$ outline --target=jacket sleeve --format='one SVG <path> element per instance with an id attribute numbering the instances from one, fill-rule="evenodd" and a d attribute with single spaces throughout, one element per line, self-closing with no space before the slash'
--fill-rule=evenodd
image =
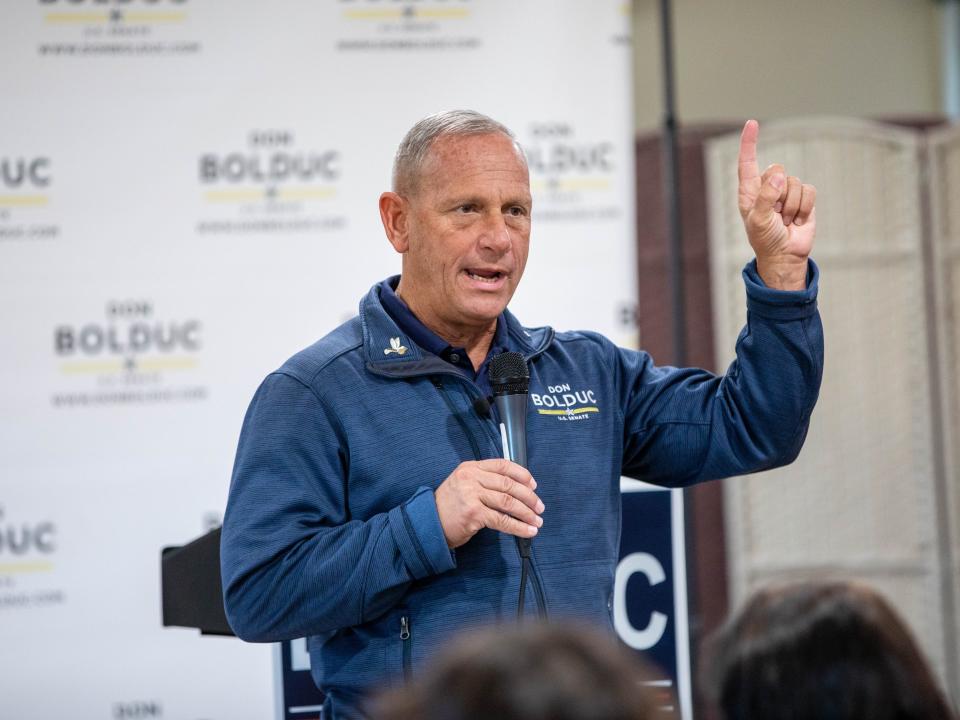
<path id="1" fill-rule="evenodd" d="M 757 273 L 754 260 L 742 271 L 747 293 L 747 322 L 736 343 L 736 357 L 722 377 L 703 370 L 654 366 L 647 354 L 620 350 L 616 362 L 624 419 L 624 474 L 659 485 L 683 486 L 701 481 L 755 472 L 793 462 L 801 449 L 821 383 L 823 363 L 823 333 L 816 302 L 819 271 L 811 259 L 805 291 L 778 291 L 766 287 Z"/>
<path id="2" fill-rule="evenodd" d="M 239 442 L 221 538 L 221 569 L 226 613 L 233 631 L 244 640 L 269 642 L 320 634 L 365 622 L 394 607 L 414 580 L 444 572 L 456 566 L 443 534 L 431 489 L 423 486 L 401 505 L 363 520 L 352 518 L 347 504 L 348 444 L 335 414 L 310 387 L 294 377 L 279 372 L 268 376 L 256 393 L 246 414 Z"/>

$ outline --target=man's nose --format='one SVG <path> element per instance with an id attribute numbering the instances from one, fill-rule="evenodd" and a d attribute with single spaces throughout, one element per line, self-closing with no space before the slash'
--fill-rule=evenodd
<path id="1" fill-rule="evenodd" d="M 501 254 L 506 252 L 510 247 L 512 243 L 512 238 L 510 234 L 510 230 L 502 213 L 493 211 L 485 221 L 480 241 L 482 247 L 487 248 Z"/>

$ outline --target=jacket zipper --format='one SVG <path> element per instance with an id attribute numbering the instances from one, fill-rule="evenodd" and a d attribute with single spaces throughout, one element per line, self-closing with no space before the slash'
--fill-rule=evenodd
<path id="1" fill-rule="evenodd" d="M 443 380 L 438 377 L 432 377 L 431 380 L 442 396 L 452 414 L 464 432 L 471 446 L 475 459 L 479 461 L 482 459 L 479 446 L 473 434 L 457 410 L 452 401 L 444 390 Z"/>
<path id="2" fill-rule="evenodd" d="M 411 625 L 409 616 L 405 615 L 400 617 L 400 639 L 402 643 L 402 661 L 404 680 L 408 683 L 411 679 L 411 647 L 412 643 L 411 638 Z"/>

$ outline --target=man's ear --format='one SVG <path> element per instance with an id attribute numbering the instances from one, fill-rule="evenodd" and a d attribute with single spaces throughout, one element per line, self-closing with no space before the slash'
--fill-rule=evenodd
<path id="1" fill-rule="evenodd" d="M 406 199 L 394 192 L 383 192 L 379 199 L 379 207 L 381 218 L 388 240 L 398 253 L 405 253 L 409 247 L 409 219 L 410 207 Z"/>

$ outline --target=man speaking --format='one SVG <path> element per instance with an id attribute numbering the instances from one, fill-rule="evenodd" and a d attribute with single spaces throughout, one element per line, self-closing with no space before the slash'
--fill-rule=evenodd
<path id="1" fill-rule="evenodd" d="M 392 192 L 382 193 L 379 209 L 388 240 L 402 257 L 402 274 L 374 285 L 360 303 L 359 315 L 293 357 L 263 381 L 249 407 L 241 433 L 222 536 L 222 574 L 227 615 L 237 635 L 248 641 L 277 641 L 307 636 L 314 680 L 326 694 L 325 718 L 362 717 L 362 698 L 373 687 L 402 681 L 455 632 L 529 613 L 612 625 L 612 594 L 620 541 L 620 475 L 672 487 L 771 468 L 793 461 L 801 447 L 821 382 L 823 333 L 816 307 L 817 270 L 809 257 L 815 232 L 814 190 L 774 165 L 761 174 L 756 163 L 757 123 L 744 127 L 739 160 L 739 206 L 756 259 L 744 269 L 749 321 L 737 344 L 737 358 L 722 377 L 697 369 L 657 368 L 646 353 L 622 349 L 596 333 L 525 327 L 506 309 L 526 266 L 533 211 L 526 160 L 511 131 L 490 118 L 468 110 L 427 116 L 407 133 L 396 154 Z M 527 469 L 505 459 L 498 410 L 490 404 L 489 360 L 506 352 L 519 353 L 536 400 L 526 409 Z"/>

